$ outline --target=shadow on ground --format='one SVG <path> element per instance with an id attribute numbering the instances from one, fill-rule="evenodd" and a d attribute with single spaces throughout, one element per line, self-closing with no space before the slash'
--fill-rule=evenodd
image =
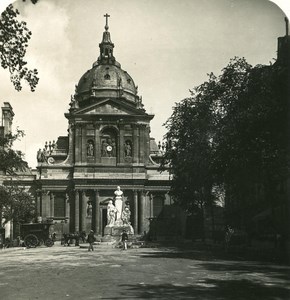
<path id="1" fill-rule="evenodd" d="M 136 285 L 128 284 L 120 286 L 120 295 L 117 299 L 126 299 L 130 298 L 139 299 L 184 299 L 202 299 L 209 300 L 213 299 L 238 300 L 284 300 L 288 300 L 290 296 L 289 290 L 285 287 L 275 287 L 253 282 L 248 280 L 217 280 L 210 279 L 194 284 L 196 285 L 184 286 L 171 284 L 151 285 L 140 284 Z"/>
<path id="2" fill-rule="evenodd" d="M 191 258 L 200 259 L 208 258 L 213 259 L 233 260 L 244 261 L 254 261 L 267 262 L 275 263 L 283 265 L 290 265 L 290 258 L 285 254 L 281 255 L 281 252 L 278 256 L 273 250 L 273 253 L 265 255 L 265 251 L 261 250 L 260 253 L 256 253 L 253 255 L 249 252 L 247 248 L 240 248 L 239 251 L 234 251 L 226 252 L 221 244 L 215 245 L 200 243 L 160 243 L 156 245 L 155 249 L 160 249 L 162 252 L 161 256 L 168 258 L 184 258 L 193 259 Z M 167 250 L 175 250 L 173 251 L 165 251 Z"/>

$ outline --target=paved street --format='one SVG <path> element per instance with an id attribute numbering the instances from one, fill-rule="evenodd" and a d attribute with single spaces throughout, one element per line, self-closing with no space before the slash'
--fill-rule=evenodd
<path id="1" fill-rule="evenodd" d="M 43 247 L 23 250 L 7 249 L 0 251 L 0 299 L 18 299 L 22 300 L 31 299 L 186 299 L 232 299 L 236 300 L 245 299 L 276 299 L 290 299 L 290 290 L 289 279 L 290 267 L 272 264 L 228 259 L 208 252 L 190 248 L 182 250 L 170 247 L 164 248 L 141 248 L 124 251 L 107 246 L 95 246 L 95 251 L 91 252 L 74 246 L 66 247 L 56 245 L 51 248 Z"/>

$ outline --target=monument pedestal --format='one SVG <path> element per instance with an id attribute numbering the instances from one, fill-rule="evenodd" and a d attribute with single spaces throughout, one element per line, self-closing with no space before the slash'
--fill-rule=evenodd
<path id="1" fill-rule="evenodd" d="M 133 236 L 134 235 L 134 231 L 132 226 L 131 225 L 127 225 L 115 226 L 117 225 L 111 226 L 107 225 L 104 230 L 104 237 L 101 238 L 102 242 L 109 242 L 114 241 L 118 242 L 121 240 L 121 236 L 123 232 L 123 230 L 126 230 L 129 238 Z"/>

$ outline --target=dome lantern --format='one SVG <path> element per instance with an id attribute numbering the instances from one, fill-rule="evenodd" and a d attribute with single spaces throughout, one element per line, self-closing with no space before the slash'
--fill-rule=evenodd
<path id="1" fill-rule="evenodd" d="M 110 17 L 111 16 L 106 13 L 107 14 L 103 16 L 106 18 L 105 32 L 103 32 L 103 37 L 102 41 L 99 45 L 100 49 L 100 55 L 97 62 L 99 64 L 114 64 L 115 62 L 115 58 L 113 55 L 113 51 L 114 45 L 111 40 L 110 33 L 108 30 L 109 29 L 108 22 L 108 17 Z"/>
<path id="2" fill-rule="evenodd" d="M 111 40 L 108 23 L 108 18 L 111 15 L 105 14 L 104 17 L 106 18 L 105 29 L 101 43 L 99 44 L 100 50 L 100 54 L 97 60 L 93 63 L 92 68 L 87 71 L 80 79 L 76 87 L 74 98 L 79 104 L 79 109 L 106 98 L 115 99 L 119 101 L 126 101 L 129 105 L 138 106 L 139 97 L 138 92 L 133 79 L 126 71 L 121 68 L 121 64 L 117 62 L 113 54 L 114 45 Z"/>

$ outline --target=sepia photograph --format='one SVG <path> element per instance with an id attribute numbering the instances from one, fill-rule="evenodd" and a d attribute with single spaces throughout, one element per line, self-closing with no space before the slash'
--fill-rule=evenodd
<path id="1" fill-rule="evenodd" d="M 289 28 L 290 2 L 285 0 L 1 0 L 0 5 L 0 222 L 0 300 L 119 299 L 290 300 L 290 33 Z"/>

